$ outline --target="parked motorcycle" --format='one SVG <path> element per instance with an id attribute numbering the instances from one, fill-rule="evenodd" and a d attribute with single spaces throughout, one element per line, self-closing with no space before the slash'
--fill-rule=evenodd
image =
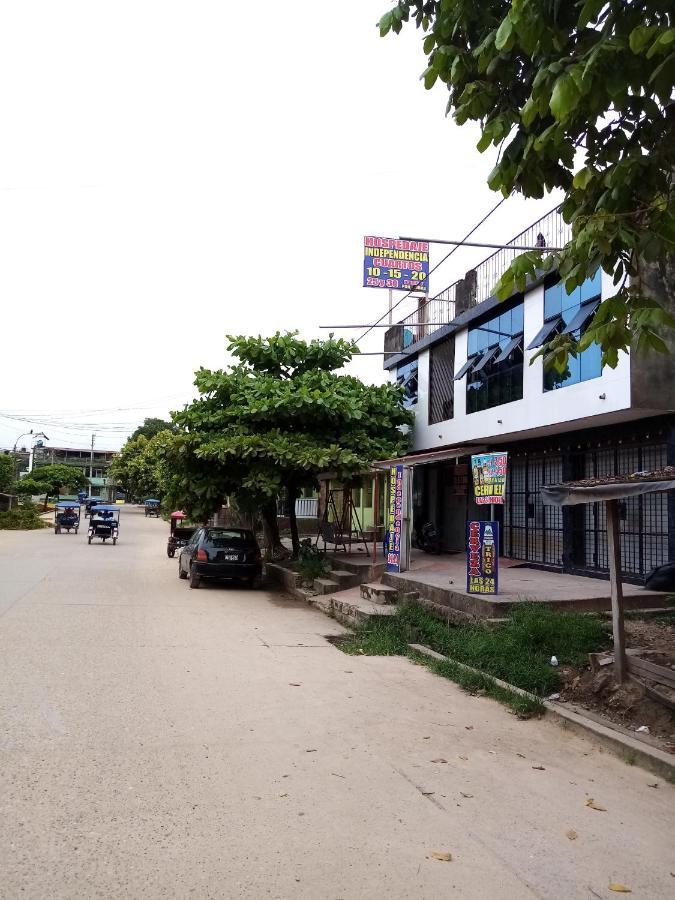
<path id="1" fill-rule="evenodd" d="M 416 539 L 417 547 L 427 553 L 438 554 L 442 553 L 441 540 L 441 536 L 435 525 L 430 522 L 426 522 L 416 533 Z"/>

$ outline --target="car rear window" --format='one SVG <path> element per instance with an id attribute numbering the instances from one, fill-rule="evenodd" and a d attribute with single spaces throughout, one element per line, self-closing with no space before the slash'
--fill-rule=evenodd
<path id="1" fill-rule="evenodd" d="M 216 547 L 235 546 L 241 546 L 255 543 L 255 539 L 252 532 L 247 530 L 218 528 L 216 529 L 210 529 L 205 535 L 204 541 L 209 545 Z"/>

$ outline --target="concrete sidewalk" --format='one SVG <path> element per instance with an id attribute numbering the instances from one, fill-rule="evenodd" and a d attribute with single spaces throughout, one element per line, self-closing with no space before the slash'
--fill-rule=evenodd
<path id="1" fill-rule="evenodd" d="M 0 798 L 0 898 L 57 898 L 298 898 L 310 900 L 428 900 L 456 896 L 464 900 L 609 897 L 608 880 L 622 882 L 648 900 L 673 897 L 675 788 L 545 720 L 521 722 L 492 701 L 463 694 L 456 686 L 401 658 L 348 657 L 324 638 L 344 629 L 306 606 L 270 593 L 217 585 L 190 591 L 165 553 L 166 523 L 123 510 L 119 545 L 86 545 L 86 535 L 55 535 L 52 531 L 0 534 Z M 451 863 L 432 856 L 448 852 Z"/>

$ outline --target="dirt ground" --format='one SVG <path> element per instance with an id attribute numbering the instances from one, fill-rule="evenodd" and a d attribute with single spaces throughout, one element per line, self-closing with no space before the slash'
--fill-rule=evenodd
<path id="1" fill-rule="evenodd" d="M 670 752 L 675 753 L 675 712 L 647 696 L 642 686 L 633 680 L 622 686 L 616 686 L 613 677 L 613 666 L 609 665 L 596 672 L 587 669 L 576 669 L 572 667 L 562 667 L 561 674 L 564 685 L 560 692 L 562 701 L 572 702 L 605 716 L 614 722 L 634 731 L 639 727 L 648 726 L 650 735 L 658 740 L 659 745 Z M 627 647 L 645 649 L 644 657 L 659 665 L 675 669 L 675 624 L 671 620 L 626 620 Z M 675 702 L 675 690 L 658 684 L 658 690 Z"/>

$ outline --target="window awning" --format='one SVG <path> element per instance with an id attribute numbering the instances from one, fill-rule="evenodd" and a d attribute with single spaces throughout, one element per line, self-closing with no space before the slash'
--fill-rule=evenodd
<path id="1" fill-rule="evenodd" d="M 595 313 L 600 303 L 599 297 L 582 305 L 572 320 L 562 331 L 563 334 L 571 334 L 577 330 L 583 328 Z"/>
<path id="2" fill-rule="evenodd" d="M 454 380 L 461 380 L 469 371 L 479 359 L 480 357 L 476 355 L 472 355 L 457 373 L 454 377 Z"/>
<path id="3" fill-rule="evenodd" d="M 561 316 L 558 316 L 554 319 L 545 323 L 532 341 L 528 345 L 526 349 L 529 350 L 538 348 L 545 343 L 562 322 Z"/>
<path id="4" fill-rule="evenodd" d="M 483 355 L 477 364 L 474 366 L 473 371 L 474 373 L 482 370 L 488 362 L 490 362 L 493 358 L 499 351 L 499 345 L 488 349 Z"/>
<path id="5" fill-rule="evenodd" d="M 591 478 L 578 481 L 544 486 L 539 490 L 543 504 L 557 506 L 574 505 L 582 503 L 591 503 L 603 500 L 622 499 L 655 492 L 669 491 L 675 489 L 675 467 L 669 466 L 658 470 L 639 472 L 631 474 Z"/>
<path id="6" fill-rule="evenodd" d="M 464 446 L 445 448 L 434 451 L 419 453 L 414 453 L 401 457 L 378 461 L 373 464 L 375 468 L 388 468 L 395 465 L 400 465 L 411 466 L 435 463 L 467 456 L 485 451 L 485 446 L 469 445 Z"/>
<path id="7" fill-rule="evenodd" d="M 505 360 L 523 341 L 523 336 L 522 334 L 515 337 L 507 344 L 499 355 L 494 361 L 497 364 Z"/>

